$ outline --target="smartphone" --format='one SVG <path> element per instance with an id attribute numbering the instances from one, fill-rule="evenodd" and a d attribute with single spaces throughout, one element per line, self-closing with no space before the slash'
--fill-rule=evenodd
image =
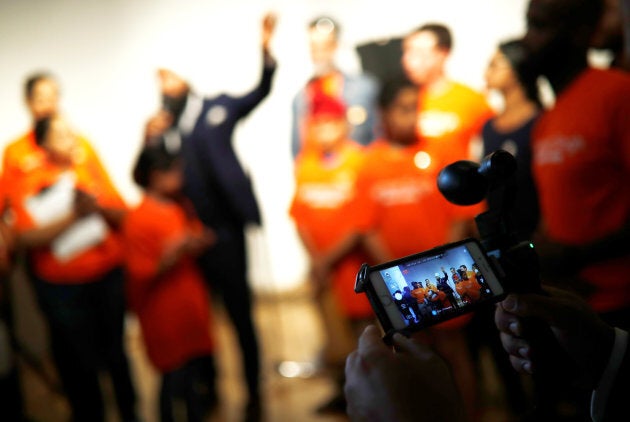
<path id="1" fill-rule="evenodd" d="M 505 296 L 504 281 L 505 277 L 495 259 L 486 255 L 480 243 L 474 238 L 440 246 L 430 250 L 370 267 L 364 264 L 358 274 L 355 289 L 356 293 L 366 293 L 387 337 L 396 332 L 409 333 L 453 318 L 468 313 L 481 305 L 493 303 L 502 300 Z"/>

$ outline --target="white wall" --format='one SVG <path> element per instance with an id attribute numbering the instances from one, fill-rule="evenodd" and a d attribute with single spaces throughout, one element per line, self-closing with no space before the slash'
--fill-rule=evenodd
<path id="1" fill-rule="evenodd" d="M 158 106 L 155 67 L 179 61 L 178 68 L 201 93 L 220 92 L 242 93 L 254 86 L 260 70 L 259 21 L 266 9 L 277 12 L 279 19 L 273 47 L 280 65 L 271 95 L 237 130 L 236 139 L 238 150 L 252 174 L 259 196 L 266 225 L 263 231 L 252 237 L 252 280 L 257 287 L 291 287 L 302 281 L 306 268 L 305 258 L 287 214 L 287 209 L 293 188 L 289 141 L 289 114 L 291 97 L 310 75 L 305 26 L 309 20 L 318 14 L 330 14 L 340 21 L 343 31 L 338 63 L 347 70 L 358 70 L 358 60 L 353 48 L 356 44 L 380 38 L 401 35 L 427 21 L 440 21 L 450 26 L 454 33 L 455 47 L 449 66 L 452 77 L 481 89 L 484 66 L 498 41 L 523 33 L 526 0 L 387 0 L 207 0 L 203 2 L 192 0 L 0 0 L 0 147 L 25 131 L 30 122 L 22 100 L 23 78 L 34 70 L 51 70 L 61 80 L 63 109 L 75 126 L 93 142 L 123 195 L 132 204 L 140 197 L 128 175 L 138 149 L 144 121 Z"/>

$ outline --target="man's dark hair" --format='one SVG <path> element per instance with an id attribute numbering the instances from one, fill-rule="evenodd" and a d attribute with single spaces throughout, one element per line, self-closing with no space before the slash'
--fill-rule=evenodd
<path id="1" fill-rule="evenodd" d="M 329 27 L 334 35 L 335 39 L 339 38 L 341 28 L 338 22 L 332 18 L 328 16 L 319 16 L 309 22 L 308 29 L 312 29 L 320 27 L 325 26 Z"/>
<path id="2" fill-rule="evenodd" d="M 34 132 L 36 144 L 40 146 L 43 144 L 50 129 L 51 123 L 53 118 L 52 116 L 48 116 L 38 120 L 35 125 Z"/>
<path id="3" fill-rule="evenodd" d="M 149 184 L 151 170 L 164 171 L 171 169 L 179 158 L 179 155 L 170 153 L 167 151 L 161 142 L 160 144 L 144 146 L 139 155 L 133 170 L 133 179 L 136 184 L 143 188 L 147 188 Z"/>
<path id="4" fill-rule="evenodd" d="M 436 36 L 437 42 L 437 47 L 447 51 L 451 51 L 453 45 L 452 36 L 450 31 L 448 27 L 442 24 L 436 23 L 428 23 L 419 27 L 415 32 L 417 33 L 422 31 L 426 31 L 431 32 Z"/>
<path id="5" fill-rule="evenodd" d="M 35 86 L 39 81 L 45 80 L 54 80 L 54 77 L 50 73 L 44 72 L 39 72 L 31 75 L 27 78 L 24 87 L 24 93 L 26 98 L 29 99 L 32 97 Z"/>
<path id="6" fill-rule="evenodd" d="M 415 86 L 410 80 L 403 76 L 398 77 L 386 80 L 382 85 L 378 99 L 378 103 L 381 109 L 385 109 L 389 107 L 393 102 L 397 96 L 403 89 L 413 87 L 415 88 Z"/>
<path id="7" fill-rule="evenodd" d="M 571 0 L 565 3 L 567 10 L 566 16 L 572 24 L 576 27 L 584 24 L 594 31 L 598 26 L 605 7 L 604 0 Z"/>

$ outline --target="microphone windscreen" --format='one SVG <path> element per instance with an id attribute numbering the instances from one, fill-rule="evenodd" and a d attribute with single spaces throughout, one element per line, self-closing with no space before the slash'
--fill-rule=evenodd
<path id="1" fill-rule="evenodd" d="M 486 178 L 478 172 L 479 164 L 471 161 L 463 160 L 451 164 L 442 169 L 438 175 L 437 182 L 438 188 L 442 194 L 448 201 L 457 205 L 472 205 L 481 202 L 486 196 L 488 185 Z"/>

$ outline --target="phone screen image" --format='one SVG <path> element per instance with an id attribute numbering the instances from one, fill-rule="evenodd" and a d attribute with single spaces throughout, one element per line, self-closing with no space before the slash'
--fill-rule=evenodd
<path id="1" fill-rule="evenodd" d="M 467 312 L 480 303 L 493 302 L 505 292 L 478 244 L 472 240 L 394 261 L 390 264 L 382 264 L 373 268 L 370 277 L 378 297 L 394 329 L 401 329 L 409 327 L 418 328 L 434 324 Z"/>

